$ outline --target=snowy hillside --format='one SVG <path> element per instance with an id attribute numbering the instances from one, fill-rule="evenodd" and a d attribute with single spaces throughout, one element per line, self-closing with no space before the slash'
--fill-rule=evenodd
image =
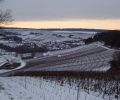
<path id="1" fill-rule="evenodd" d="M 1 49 L 0 58 L 0 66 L 1 70 L 0 71 L 0 75 L 5 77 L 0 77 L 0 100 L 109 100 L 119 100 L 120 90 L 119 88 L 120 84 L 119 80 L 109 80 L 105 78 L 101 79 L 96 76 L 93 78 L 87 77 L 77 78 L 69 77 L 71 78 L 63 77 L 36 77 L 32 74 L 33 77 L 14 77 L 16 76 L 8 77 L 4 76 L 14 75 L 20 72 L 26 73 L 30 72 L 40 73 L 40 71 L 76 71 L 74 72 L 81 71 L 88 71 L 107 72 L 111 68 L 109 63 L 112 59 L 112 55 L 113 55 L 116 49 L 110 49 L 99 43 L 95 43 L 84 45 L 84 39 L 91 37 L 98 32 L 78 31 L 54 30 L 50 31 L 46 30 L 38 30 L 16 29 L 8 29 L 8 30 L 0 33 L 0 45 Z M 31 59 L 25 59 L 24 63 L 19 56 L 15 57 L 17 53 L 13 52 L 9 52 L 6 48 L 11 49 L 18 47 L 19 46 L 23 46 L 22 51 L 26 47 L 35 49 L 35 48 L 44 46 L 48 48 L 48 52 L 42 53 L 37 52 L 35 57 Z M 9 62 L 11 64 L 15 63 L 19 63 L 20 65 L 14 68 L 7 70 L 2 68 Z M 22 55 L 23 56 L 29 55 L 30 52 Z M 7 73 L 3 73 L 7 71 Z"/>
<path id="2" fill-rule="evenodd" d="M 113 55 L 115 51 L 114 49 L 110 49 L 101 45 L 97 44 L 98 43 L 94 43 L 92 44 L 91 44 L 74 48 L 66 50 L 64 50 L 53 52 L 49 52 L 49 56 L 44 58 L 38 59 L 37 61 L 37 59 L 32 62 L 32 61 L 29 62 L 33 64 L 32 67 L 26 68 L 25 71 L 107 71 L 111 68 L 109 63 L 112 59 L 112 55 Z M 34 63 L 38 63 L 36 62 L 40 62 L 40 64 L 36 65 L 34 65 Z M 29 66 L 31 65 L 28 61 Z"/>
<path id="3" fill-rule="evenodd" d="M 74 47 L 79 46 L 84 44 L 83 39 L 85 39 L 89 37 L 91 37 L 98 32 L 90 31 L 91 32 L 87 31 L 73 31 L 55 30 L 57 31 L 53 30 L 37 30 L 33 29 L 35 30 L 25 29 L 6 29 L 4 33 L 4 31 L 0 32 L 0 44 L 5 44 L 3 45 L 8 46 L 14 48 L 19 46 L 26 45 L 33 47 L 34 47 L 35 44 L 37 46 L 40 47 L 44 46 L 47 47 L 48 50 L 54 50 L 65 49 Z"/>
<path id="4" fill-rule="evenodd" d="M 0 99 L 3 100 L 109 100 L 116 100 L 116 98 L 118 98 L 117 100 L 120 98 L 118 92 L 117 94 L 117 88 L 115 88 L 116 86 L 120 85 L 120 84 L 116 84 L 117 81 L 104 80 L 92 79 L 81 79 L 75 80 L 77 79 L 71 79 L 69 80 L 64 78 L 60 80 L 56 79 L 58 78 L 52 79 L 50 78 L 46 79 L 38 77 L 39 78 L 31 77 L 0 77 Z M 113 87 L 115 90 L 116 92 L 114 92 Z M 112 94 L 110 93 L 113 92 Z"/>

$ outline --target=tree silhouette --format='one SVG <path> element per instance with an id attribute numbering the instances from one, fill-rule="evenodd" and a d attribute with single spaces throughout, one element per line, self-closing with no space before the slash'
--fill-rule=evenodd
<path id="1" fill-rule="evenodd" d="M 105 32 L 95 34 L 94 37 L 90 38 L 84 40 L 86 44 L 93 42 L 100 41 L 100 42 L 104 42 L 105 45 L 108 45 L 112 47 L 119 48 L 120 46 L 120 31 L 118 30 L 113 30 Z"/>
<path id="2" fill-rule="evenodd" d="M 0 26 L 2 26 L 2 25 L 10 23 L 13 19 L 12 20 L 11 10 L 8 10 L 4 11 L 0 9 Z M 0 2 L 1 4 L 3 0 L 0 0 Z"/>
<path id="3" fill-rule="evenodd" d="M 0 0 L 0 4 L 2 1 L 4 0 Z"/>

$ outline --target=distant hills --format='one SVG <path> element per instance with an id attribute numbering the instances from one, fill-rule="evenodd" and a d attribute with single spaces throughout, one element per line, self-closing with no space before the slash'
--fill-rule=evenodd
<path id="1" fill-rule="evenodd" d="M 42 30 L 55 31 L 82 31 L 95 32 L 102 32 L 109 31 L 111 30 L 99 29 L 94 29 L 80 28 L 46 28 L 42 29 L 44 28 L 39 29 L 33 28 L 24 28 L 10 27 L 1 27 L 0 29 L 17 29 L 30 30 Z"/>

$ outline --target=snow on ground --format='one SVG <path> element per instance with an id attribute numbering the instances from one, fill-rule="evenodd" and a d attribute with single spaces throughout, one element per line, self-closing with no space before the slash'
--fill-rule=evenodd
<path id="1" fill-rule="evenodd" d="M 1 55 L 0 58 L 0 67 L 5 64 L 8 63 L 12 63 L 10 64 L 15 63 L 21 63 L 19 64 L 21 65 L 16 68 L 8 70 L 10 69 L 0 69 L 0 73 L 9 72 L 10 71 L 17 70 L 24 67 L 26 64 L 23 60 L 22 61 L 20 57 L 15 57 L 12 55 Z"/>
<path id="2" fill-rule="evenodd" d="M 104 96 L 103 93 L 100 93 L 101 89 L 100 91 L 92 90 L 93 89 L 93 85 L 91 88 L 92 91 L 89 91 L 90 88 L 88 86 L 88 91 L 87 89 L 83 89 L 85 84 L 81 83 L 79 84 L 83 84 L 83 87 L 79 87 L 79 89 L 76 84 L 71 84 L 71 86 L 66 83 L 60 83 L 54 80 L 54 81 L 47 79 L 46 80 L 42 78 L 28 77 L 0 77 L 0 99 L 3 100 L 108 100 L 109 98 L 109 96 Z M 111 96 L 112 100 L 115 100 L 115 98 Z M 105 89 L 109 89 L 111 88 L 107 88 Z M 103 87 L 102 87 L 103 89 L 105 88 Z M 97 80 L 96 82 L 98 82 Z M 93 84 L 95 84 L 94 82 Z"/>
<path id="3" fill-rule="evenodd" d="M 19 46 L 26 43 L 31 43 L 35 44 L 40 47 L 42 46 L 46 46 L 49 50 L 57 50 L 62 49 L 71 48 L 71 45 L 77 46 L 82 45 L 85 43 L 82 40 L 92 36 L 98 32 L 81 31 L 56 31 L 40 30 L 33 30 L 25 29 L 27 30 L 21 29 L 6 29 L 6 30 L 8 33 L 6 33 L 4 37 L 3 33 L 1 37 L 0 35 L 1 40 L 0 38 L 0 43 L 8 46 L 13 47 Z M 21 43 L 17 43 L 11 39 L 12 40 L 7 40 L 3 38 L 10 38 L 10 36 L 14 36 L 18 37 L 22 39 L 22 42 Z M 11 32 L 12 32 L 14 33 L 9 33 Z"/>
<path id="4" fill-rule="evenodd" d="M 112 55 L 113 55 L 115 51 L 114 49 L 110 49 L 98 43 L 92 43 L 92 44 L 81 46 L 75 48 L 63 50 L 60 50 L 58 51 L 45 53 L 44 56 L 46 56 L 47 59 L 47 56 L 56 56 L 59 61 L 61 61 L 61 63 L 58 62 L 58 65 L 57 63 L 53 65 L 49 66 L 49 65 L 45 67 L 46 66 L 42 67 L 42 64 L 40 69 L 39 66 L 34 69 L 34 70 L 38 71 L 36 70 L 52 71 L 108 71 L 111 67 L 110 68 L 110 63 L 109 63 L 112 59 Z M 67 60 L 67 58 L 65 61 L 65 58 L 70 56 L 70 58 L 72 54 L 73 56 L 73 58 Z"/>
<path id="5" fill-rule="evenodd" d="M 4 65 L 7 61 L 6 58 L 5 58 L 2 56 L 0 56 L 0 66 Z"/>
<path id="6" fill-rule="evenodd" d="M 79 46 L 78 47 L 70 48 L 70 49 L 65 49 L 65 50 L 49 51 L 49 52 L 43 54 L 44 56 L 47 56 L 47 55 L 61 55 L 62 56 L 63 53 L 65 55 L 70 52 L 78 51 L 78 50 L 81 51 L 82 50 L 83 51 L 85 49 L 93 48 L 96 47 L 96 45 L 103 47 L 103 48 L 110 49 L 99 44 L 101 44 L 96 42 L 95 43 L 92 43 L 87 45 Z M 82 49 L 83 49 L 83 50 Z"/>

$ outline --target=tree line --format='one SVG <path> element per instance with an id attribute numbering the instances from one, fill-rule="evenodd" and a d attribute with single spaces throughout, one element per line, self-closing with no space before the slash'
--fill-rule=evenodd
<path id="1" fill-rule="evenodd" d="M 103 32 L 95 34 L 94 36 L 89 38 L 85 40 L 84 40 L 86 44 L 88 44 L 94 42 L 101 41 L 99 42 L 104 42 L 104 44 L 112 47 L 113 49 L 113 47 L 118 48 L 120 47 L 120 31 L 116 30 L 112 30 L 112 31 Z"/>
<path id="2" fill-rule="evenodd" d="M 11 47 L 7 45 L 1 44 L 0 43 L 0 48 L 5 50 L 9 52 L 13 52 L 22 53 L 29 53 L 42 52 L 47 52 L 48 51 L 46 47 L 42 46 L 43 47 L 40 47 L 34 44 L 34 46 L 32 46 L 28 44 L 20 45 L 21 46 Z"/>

